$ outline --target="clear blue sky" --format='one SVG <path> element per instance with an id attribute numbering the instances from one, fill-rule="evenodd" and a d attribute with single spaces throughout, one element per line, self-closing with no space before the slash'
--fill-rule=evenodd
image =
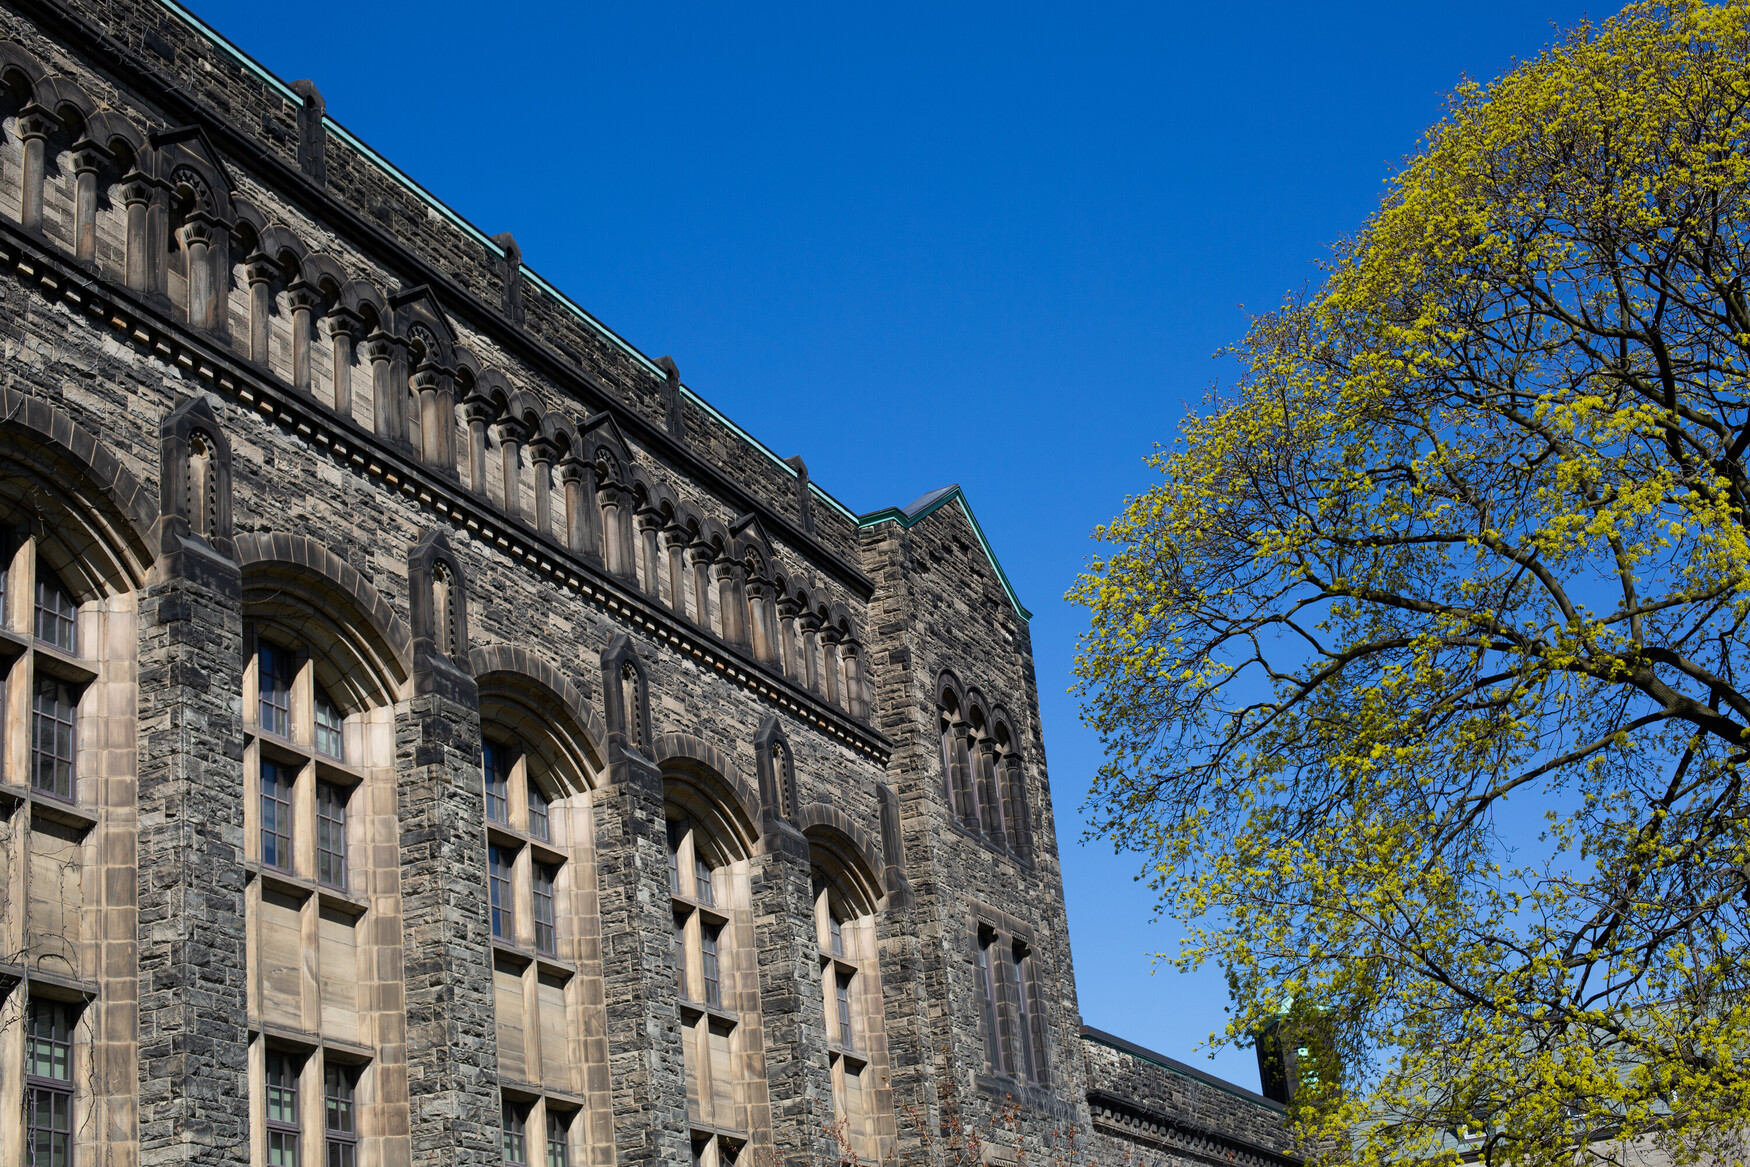
<path id="1" fill-rule="evenodd" d="M 313 78 L 336 118 L 488 233 L 514 232 L 529 264 L 651 356 L 673 353 L 687 383 L 783 455 L 803 454 L 817 482 L 858 511 L 903 503 L 948 482 L 961 482 L 1034 620 L 1032 629 L 1084 1020 L 1187 1061 L 1221 1020 L 1226 993 L 1220 973 L 1151 975 L 1150 952 L 1177 946 L 1172 924 L 1154 925 L 1132 859 L 1081 841 L 1080 805 L 1099 750 L 1065 693 L 1081 614 L 1060 599 L 1091 549 L 1089 530 L 1150 481 L 1140 460 L 1230 369 L 1210 355 L 1244 331 L 1246 315 L 1311 279 L 1324 245 L 1359 226 L 1460 75 L 1492 79 L 1589 12 L 1565 0 L 1300 4 L 882 5 L 492 4 L 397 0 L 303 12 L 239 0 L 192 0 L 193 10 L 285 79 Z M 1252 1052 L 1223 1051 L 1213 1069 L 1256 1087 Z"/>

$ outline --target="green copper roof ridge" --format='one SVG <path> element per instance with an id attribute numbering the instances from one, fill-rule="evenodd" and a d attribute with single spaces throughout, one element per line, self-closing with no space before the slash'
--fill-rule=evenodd
<path id="1" fill-rule="evenodd" d="M 958 500 L 962 511 L 971 526 L 988 561 L 1003 587 L 1008 598 L 1018 615 L 1025 621 L 1031 621 L 1032 614 L 1022 602 L 976 517 L 962 487 L 957 482 L 941 493 L 939 497 L 915 514 L 908 514 L 902 507 L 887 507 L 855 517 L 856 525 L 860 530 L 888 522 L 896 522 L 904 529 L 908 529 L 932 515 L 950 502 Z"/>
<path id="2" fill-rule="evenodd" d="M 493 255 L 504 258 L 503 248 L 415 179 L 325 112 L 322 120 L 325 128 Z M 269 69 L 175 0 L 156 0 L 167 11 L 230 57 L 287 101 L 301 108 L 305 101 Z M 523 262 L 519 269 L 528 280 L 557 304 L 660 379 L 666 375 L 647 355 Z M 771 449 L 728 418 L 684 383 L 680 389 L 718 422 L 760 452 L 791 477 L 797 477 L 797 471 Z M 811 479 L 809 491 L 851 523 L 857 522 L 857 514 Z"/>

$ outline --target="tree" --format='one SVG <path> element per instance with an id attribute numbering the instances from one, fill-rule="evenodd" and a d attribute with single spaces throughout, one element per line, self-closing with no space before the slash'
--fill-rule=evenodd
<path id="1" fill-rule="evenodd" d="M 1220 961 L 1236 990 L 1227 1039 L 1244 1043 L 1288 999 L 1315 1006 L 1334 1047 L 1295 1115 L 1323 1159 L 1367 1162 L 1453 1152 L 1455 1131 L 1477 1131 L 1487 1161 L 1541 1164 L 1614 1156 L 1621 1141 L 1656 1137 L 1682 1154 L 1732 1151 L 1750 1123 L 1750 798 L 1750 301 L 1745 286 L 1750 204 L 1750 4 L 1674 2 L 1586 26 L 1489 86 L 1464 85 L 1358 236 L 1334 249 L 1321 285 L 1255 321 L 1241 344 L 1238 385 L 1153 457 L 1162 479 L 1095 534 L 1107 544 L 1071 593 L 1092 615 L 1077 663 L 1079 696 L 1108 753 L 1088 803 L 1094 833 L 1141 852 L 1166 912 L 1188 923 L 1181 964 Z"/>

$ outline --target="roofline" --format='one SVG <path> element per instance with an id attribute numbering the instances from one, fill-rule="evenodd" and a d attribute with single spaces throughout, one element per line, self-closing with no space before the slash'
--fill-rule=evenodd
<path id="1" fill-rule="evenodd" d="M 999 579 L 1010 602 L 1023 621 L 1030 621 L 1032 614 L 1023 604 L 975 516 L 962 488 L 957 483 L 949 487 L 925 507 L 914 513 L 900 507 L 890 507 L 857 516 L 854 521 L 859 530 L 890 522 L 897 522 L 903 530 L 912 527 L 951 502 L 958 501 L 984 552 L 991 567 Z"/>
<path id="2" fill-rule="evenodd" d="M 323 127 L 390 178 L 409 191 L 489 253 L 502 259 L 506 255 L 502 246 L 327 113 L 323 113 Z M 287 101 L 301 109 L 307 103 L 268 68 L 175 0 L 156 0 L 162 7 L 200 36 L 216 46 Z M 524 263 L 518 265 L 525 280 L 656 377 L 665 380 L 666 374 L 648 356 Z M 791 478 L 798 477 L 798 471 L 767 446 L 728 418 L 684 383 L 680 391 L 714 419 L 764 455 Z M 853 525 L 861 525 L 855 512 L 810 479 L 809 491 Z"/>
<path id="3" fill-rule="evenodd" d="M 1234 1096 L 1275 1111 L 1286 1113 L 1286 1107 L 1262 1095 L 1212 1074 L 1101 1030 L 1084 1024 L 1079 1028 L 1079 1036 L 1083 1039 L 1153 1064 L 1172 1072 L 1201 1082 Z"/>

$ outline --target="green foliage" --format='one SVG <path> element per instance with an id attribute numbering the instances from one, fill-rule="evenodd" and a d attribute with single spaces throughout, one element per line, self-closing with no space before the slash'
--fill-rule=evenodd
<path id="1" fill-rule="evenodd" d="M 1096 832 L 1144 854 L 1164 908 L 1191 927 L 1181 963 L 1221 962 L 1234 980 L 1236 1007 L 1226 1039 L 1245 1042 L 1287 998 L 1318 1000 L 1330 1016 L 1330 1077 L 1298 1101 L 1303 1132 L 1328 1160 L 1368 1162 L 1456 1154 L 1453 1131 L 1480 1131 L 1488 1161 L 1539 1164 L 1615 1156 L 1617 1141 L 1656 1137 L 1681 1158 L 1708 1151 L 1730 1158 L 1750 1120 L 1748 739 L 1750 648 L 1750 299 L 1750 3 L 1635 5 L 1487 86 L 1466 85 L 1359 236 L 1336 251 L 1322 286 L 1260 319 L 1235 351 L 1245 370 L 1235 394 L 1153 459 L 1163 479 L 1096 534 L 1109 545 L 1070 594 L 1091 612 L 1076 689 L 1108 752 L 1088 806 Z M 1547 811 L 1545 831 L 1516 834 L 1509 801 Z"/>

